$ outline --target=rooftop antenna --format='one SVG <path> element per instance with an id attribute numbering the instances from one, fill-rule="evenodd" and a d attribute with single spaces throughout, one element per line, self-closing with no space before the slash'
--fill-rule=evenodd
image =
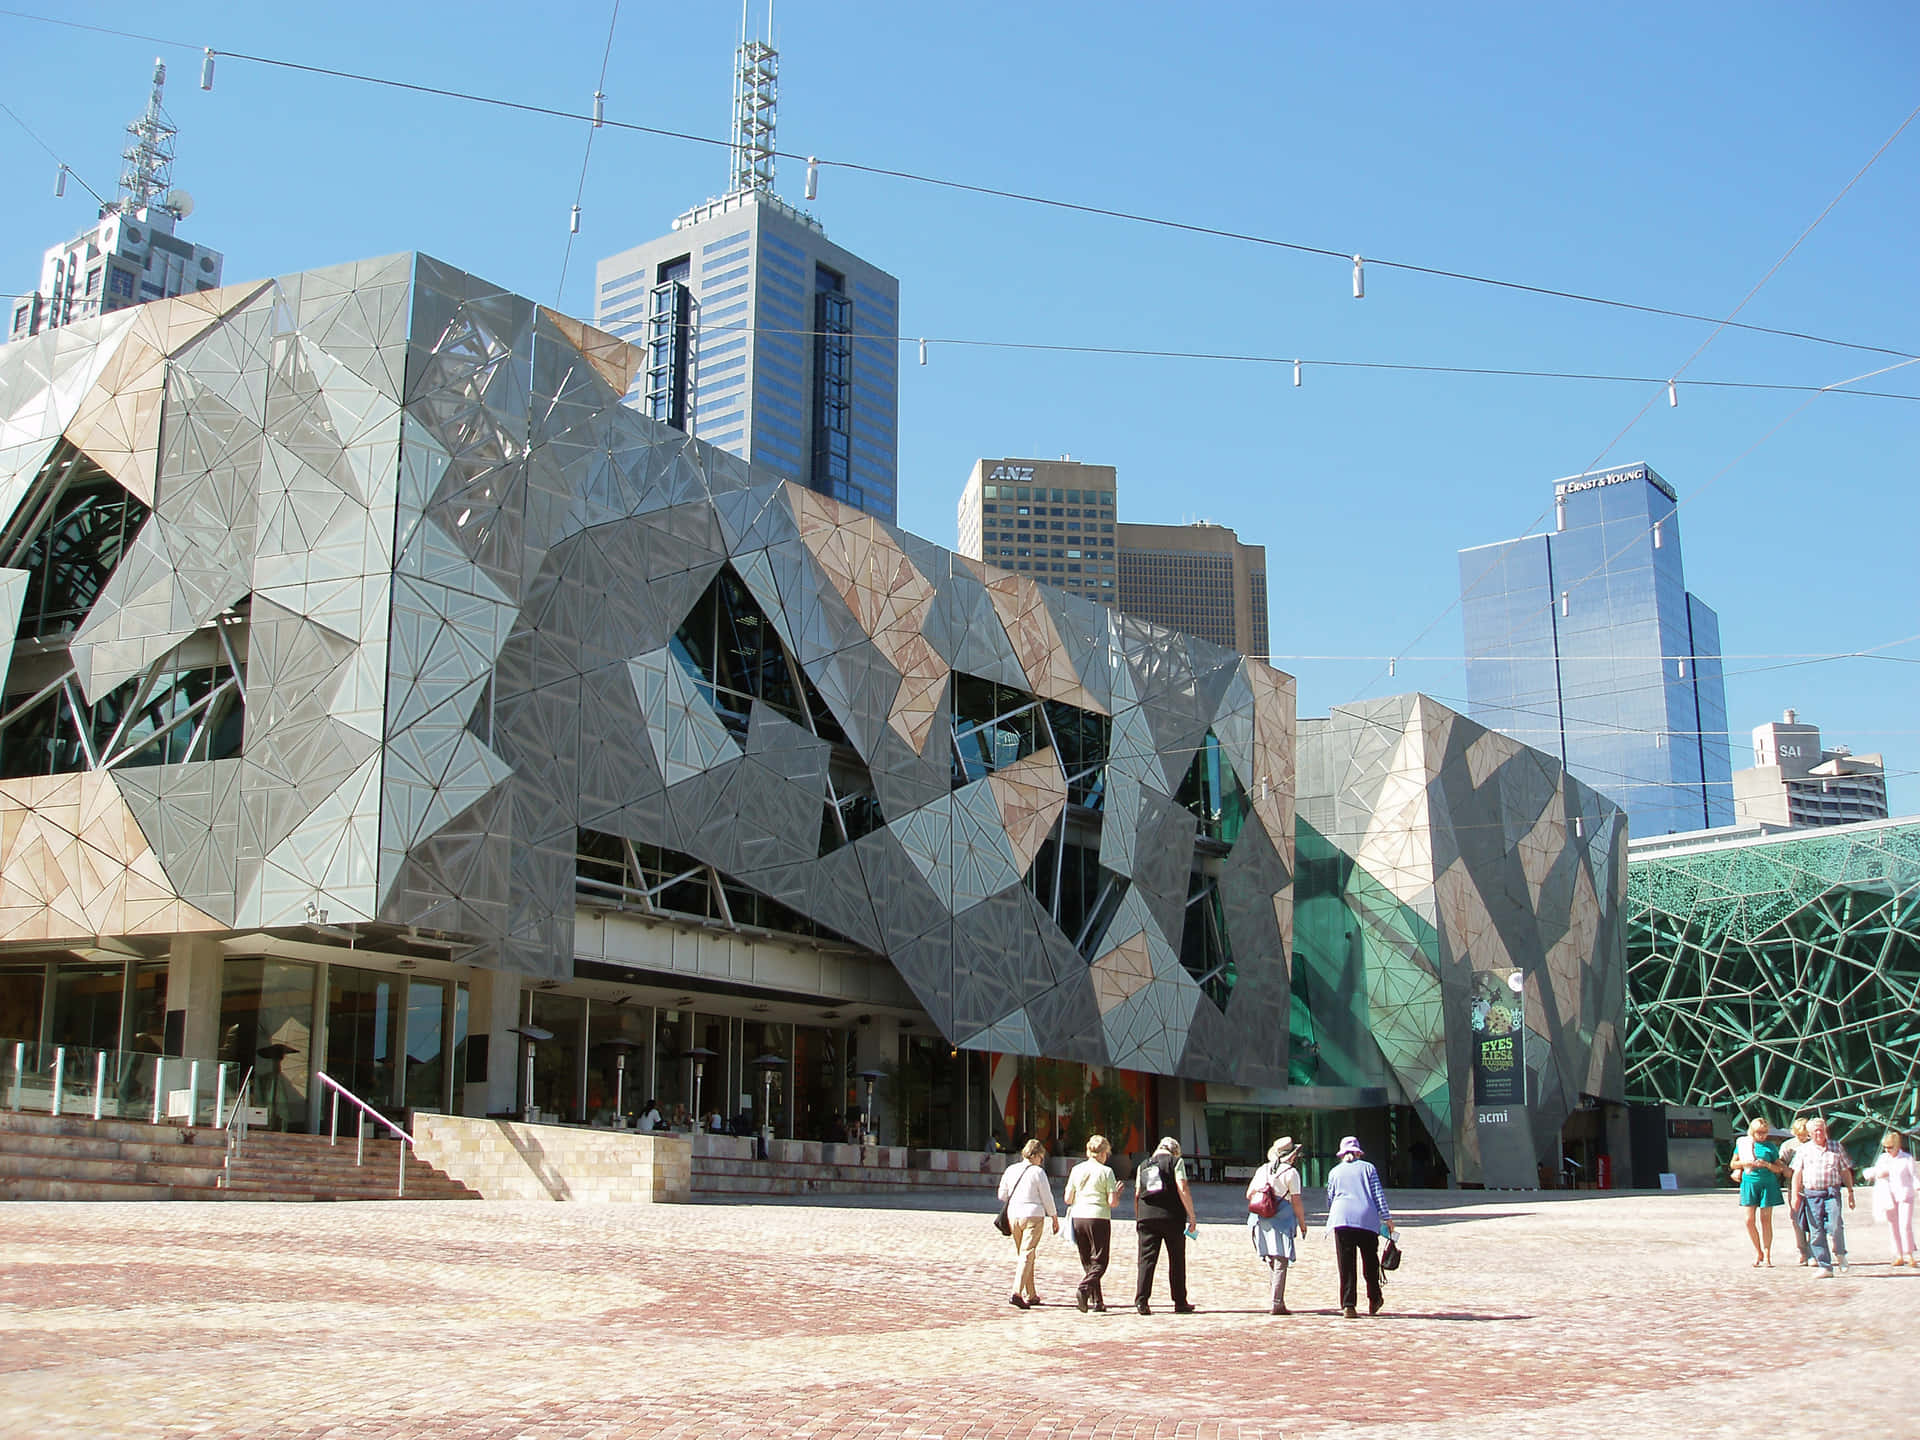
<path id="1" fill-rule="evenodd" d="M 742 0 L 741 40 L 736 51 L 733 117 L 730 144 L 729 193 L 756 190 L 773 191 L 775 180 L 775 133 L 778 87 L 778 52 L 772 43 L 772 12 L 769 4 L 766 40 L 749 37 L 748 0 Z"/>
<path id="2" fill-rule="evenodd" d="M 161 59 L 155 58 L 151 94 L 146 110 L 126 128 L 134 143 L 123 151 L 124 168 L 120 180 L 121 198 L 108 209 L 124 212 L 139 211 L 166 197 L 171 189 L 171 167 L 174 157 L 173 139 L 178 132 L 163 109 L 163 94 L 167 69 Z"/>

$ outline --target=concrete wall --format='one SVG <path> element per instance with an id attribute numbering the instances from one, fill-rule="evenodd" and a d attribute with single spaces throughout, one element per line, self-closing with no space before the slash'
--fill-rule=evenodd
<path id="1" fill-rule="evenodd" d="M 638 1134 L 440 1115 L 415 1114 L 414 1131 L 419 1156 L 490 1200 L 545 1200 L 601 1202 L 682 1202 L 691 1191 L 691 1143 L 683 1136 Z"/>

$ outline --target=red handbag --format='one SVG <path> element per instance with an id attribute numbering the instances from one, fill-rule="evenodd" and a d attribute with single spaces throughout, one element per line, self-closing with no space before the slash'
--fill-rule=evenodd
<path id="1" fill-rule="evenodd" d="M 1249 1213 L 1264 1219 L 1269 1219 L 1277 1215 L 1280 1203 L 1279 1198 L 1270 1185 L 1263 1185 L 1248 1198 L 1247 1206 Z"/>

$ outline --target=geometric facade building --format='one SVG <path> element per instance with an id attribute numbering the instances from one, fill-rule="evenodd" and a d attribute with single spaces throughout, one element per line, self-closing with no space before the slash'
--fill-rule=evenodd
<path id="1" fill-rule="evenodd" d="M 1469 709 L 1474 719 L 1557 756 L 1585 782 L 1603 791 L 1627 812 L 1633 835 L 1642 838 L 1733 823 L 1733 797 L 1718 616 L 1686 588 L 1677 497 L 1666 481 L 1644 463 L 1556 481 L 1553 530 L 1459 552 Z"/>
<path id="2" fill-rule="evenodd" d="M 1628 900 L 1628 1088 L 1634 1100 L 1766 1116 L 1778 1125 L 1797 1114 L 1825 1114 L 1861 1156 L 1875 1145 L 1882 1126 L 1913 1130 L 1920 1121 L 1920 821 L 1911 818 L 1760 837 L 1704 834 L 1692 846 L 1671 842 L 1630 858 Z"/>
<path id="3" fill-rule="evenodd" d="M 183 934 L 440 942 L 467 967 L 533 984 L 574 977 L 580 876 L 588 857 L 607 858 L 642 892 L 669 853 L 892 968 L 949 1045 L 1252 1084 L 1285 1079 L 1291 944 L 1293 681 L 1264 665 L 958 556 L 770 474 L 624 405 L 642 351 L 424 256 L 399 255 L 166 301 L 68 327 L 0 350 L 0 588 L 12 637 L 0 731 L 0 812 L 11 851 L 0 939 L 42 945 Z"/>
<path id="4" fill-rule="evenodd" d="M 1298 756 L 1299 816 L 1295 894 L 1295 1080 L 1311 1085 L 1384 1085 L 1414 1110 L 1458 1181 L 1527 1189 L 1560 1169 L 1563 1132 L 1575 1111 L 1623 1101 L 1625 827 L 1619 808 L 1566 773 L 1556 760 L 1415 693 L 1336 708 L 1326 718 L 1301 720 Z"/>

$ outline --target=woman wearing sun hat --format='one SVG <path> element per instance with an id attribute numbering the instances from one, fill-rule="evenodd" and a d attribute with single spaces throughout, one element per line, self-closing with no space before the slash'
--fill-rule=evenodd
<path id="1" fill-rule="evenodd" d="M 1269 1149 L 1267 1163 L 1256 1170 L 1247 1187 L 1249 1233 L 1256 1253 L 1271 1269 L 1271 1314 L 1290 1315 L 1284 1300 L 1289 1265 L 1296 1259 L 1295 1237 L 1305 1235 L 1306 1221 L 1300 1177 L 1294 1163 L 1301 1150 L 1290 1137 L 1280 1137 Z M 1274 1207 L 1271 1216 L 1260 1213 L 1270 1203 Z"/>
<path id="2" fill-rule="evenodd" d="M 1327 1185 L 1328 1212 L 1325 1223 L 1335 1236 L 1343 1317 L 1357 1318 L 1356 1260 L 1364 1267 L 1370 1315 L 1379 1313 L 1384 1303 L 1379 1267 L 1378 1244 L 1383 1224 L 1388 1233 L 1398 1236 L 1376 1168 L 1365 1160 L 1358 1139 L 1348 1135 L 1339 1142 L 1336 1165 L 1329 1173 Z"/>

